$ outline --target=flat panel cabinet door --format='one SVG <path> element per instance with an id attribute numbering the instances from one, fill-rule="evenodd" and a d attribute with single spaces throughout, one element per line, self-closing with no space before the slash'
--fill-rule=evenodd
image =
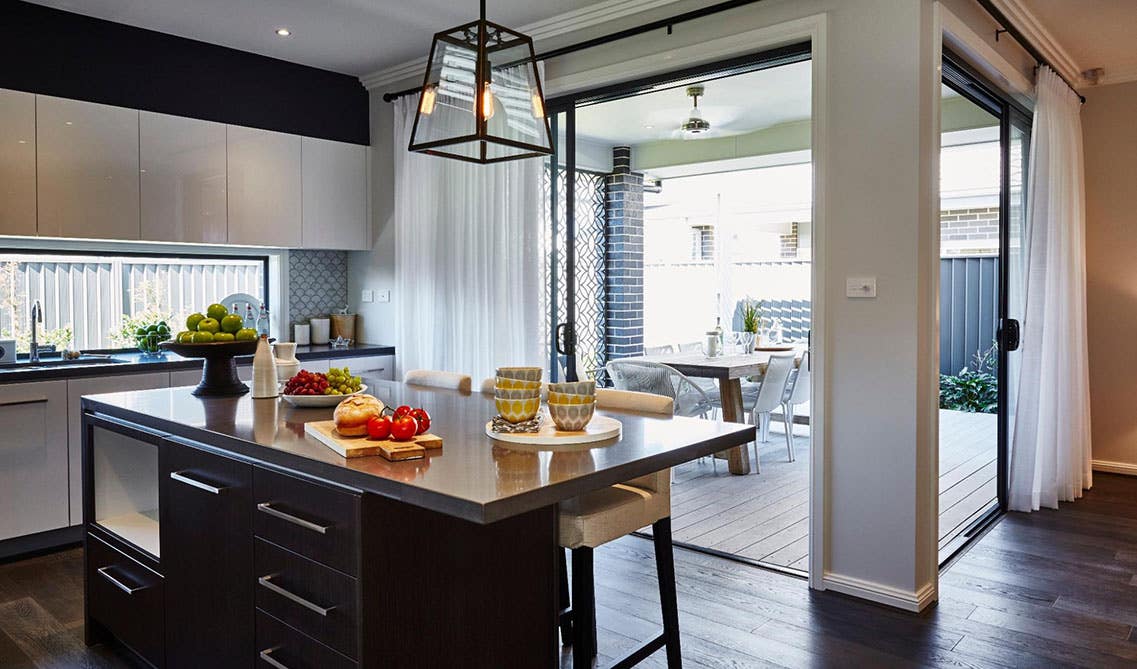
<path id="1" fill-rule="evenodd" d="M 211 243 L 226 243 L 227 237 L 226 164 L 226 129 L 225 124 L 142 111 L 139 115 L 139 138 L 142 239 L 152 241 Z"/>
<path id="2" fill-rule="evenodd" d="M 36 96 L 38 234 L 42 236 L 134 240 L 140 239 L 138 110 L 45 96 Z"/>
<path id="3" fill-rule="evenodd" d="M 162 441 L 159 467 L 163 496 L 160 500 L 160 525 L 163 569 L 166 582 L 166 667 L 247 667 L 254 648 L 253 624 L 252 529 L 252 465 L 169 440 Z"/>
<path id="4" fill-rule="evenodd" d="M 66 527 L 68 523 L 68 503 L 67 422 L 61 418 L 66 409 L 67 391 L 66 380 L 0 385 L 0 540 Z"/>
<path id="5" fill-rule="evenodd" d="M 308 137 L 302 137 L 303 243 L 304 248 L 321 249 L 365 250 L 369 248 L 367 209 L 367 147 L 358 145 Z"/>
<path id="6" fill-rule="evenodd" d="M 36 217 L 36 185 L 35 94 L 0 89 L 0 184 L 0 234 L 34 236 L 37 230 Z"/>
<path id="7" fill-rule="evenodd" d="M 228 243 L 233 244 L 292 248 L 301 246 L 301 140 L 299 136 L 236 126 L 227 126 L 228 164 L 227 190 L 228 196 Z"/>
<path id="8" fill-rule="evenodd" d="M 120 375 L 101 377 L 78 378 L 67 381 L 67 413 L 69 468 L 70 512 L 70 525 L 79 525 L 83 522 L 82 509 L 82 441 L 83 437 L 81 399 L 83 395 L 164 388 L 169 387 L 169 372 L 156 372 L 142 374 Z"/>

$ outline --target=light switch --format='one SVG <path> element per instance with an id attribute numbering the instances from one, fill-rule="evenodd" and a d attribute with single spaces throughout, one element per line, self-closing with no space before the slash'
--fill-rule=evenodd
<path id="1" fill-rule="evenodd" d="M 875 298 L 877 294 L 876 277 L 847 277 L 846 282 L 846 296 L 852 298 Z"/>
<path id="2" fill-rule="evenodd" d="M 376 301 L 382 303 L 389 303 L 391 300 L 391 292 L 388 288 L 388 290 L 382 290 L 377 292 Z"/>
<path id="3" fill-rule="evenodd" d="M 374 301 L 374 291 L 369 289 L 365 289 L 361 291 L 361 302 L 366 303 L 370 303 Z"/>

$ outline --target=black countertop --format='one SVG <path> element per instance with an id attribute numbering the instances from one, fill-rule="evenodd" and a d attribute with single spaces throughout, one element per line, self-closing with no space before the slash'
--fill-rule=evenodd
<path id="1" fill-rule="evenodd" d="M 388 405 L 408 404 L 426 408 L 433 418 L 430 432 L 443 439 L 443 447 L 420 460 L 391 462 L 379 456 L 346 459 L 304 432 L 304 423 L 332 419 L 333 408 L 295 408 L 282 399 L 253 400 L 250 396 L 198 398 L 187 387 L 84 396 L 83 411 L 104 415 L 198 443 L 241 458 L 394 499 L 451 516 L 484 524 L 513 516 L 753 441 L 755 426 L 680 417 L 664 417 L 622 412 L 601 412 L 622 422 L 622 436 L 595 444 L 564 447 L 517 446 L 496 441 L 485 434 L 485 424 L 496 412 L 492 396 L 422 388 L 363 376 L 370 392 Z"/>
<path id="2" fill-rule="evenodd" d="M 101 354 L 82 357 L 74 362 L 58 363 L 59 355 L 41 357 L 46 366 L 39 367 L 23 362 L 12 365 L 0 366 L 0 384 L 30 381 L 40 381 L 137 373 L 191 369 L 201 369 L 202 359 L 184 357 L 168 352 L 160 357 L 145 356 L 139 351 L 103 352 Z M 301 361 L 368 356 L 395 355 L 395 347 L 386 345 L 352 344 L 345 347 L 332 347 L 328 345 L 297 346 L 296 358 Z M 238 364 L 251 364 L 252 356 L 241 356 L 236 358 Z M 107 356 L 120 362 L 107 362 L 101 360 Z"/>

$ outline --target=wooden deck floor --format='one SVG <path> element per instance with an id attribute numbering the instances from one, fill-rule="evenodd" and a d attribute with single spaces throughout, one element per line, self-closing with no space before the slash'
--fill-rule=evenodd
<path id="1" fill-rule="evenodd" d="M 768 443 L 761 445 L 761 475 L 729 476 L 722 461 L 713 466 L 709 458 L 676 469 L 672 494 L 674 540 L 729 553 L 777 566 L 805 571 L 808 554 L 808 470 L 810 442 L 808 426 L 794 426 L 796 462 L 788 463 L 784 437 L 777 422 Z M 996 496 L 996 426 L 995 415 L 940 411 L 940 549 L 944 548 L 988 508 Z"/>

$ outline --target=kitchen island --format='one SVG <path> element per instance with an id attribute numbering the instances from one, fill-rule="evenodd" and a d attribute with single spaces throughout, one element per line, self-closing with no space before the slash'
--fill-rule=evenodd
<path id="1" fill-rule="evenodd" d="M 157 667 L 549 667 L 557 665 L 558 570 L 556 505 L 561 501 L 753 440 L 753 426 L 609 412 L 624 425 L 620 439 L 553 452 L 501 444 L 484 435 L 485 422 L 495 413 L 492 398 L 364 378 L 372 393 L 388 404 L 423 406 L 433 415 L 431 432 L 444 440 L 443 448 L 418 461 L 390 462 L 379 457 L 346 459 L 304 433 L 304 422 L 330 419 L 332 409 L 298 409 L 278 400 L 194 397 L 186 387 L 84 397 L 83 470 L 87 560 L 86 599 L 88 643 L 114 639 Z"/>

